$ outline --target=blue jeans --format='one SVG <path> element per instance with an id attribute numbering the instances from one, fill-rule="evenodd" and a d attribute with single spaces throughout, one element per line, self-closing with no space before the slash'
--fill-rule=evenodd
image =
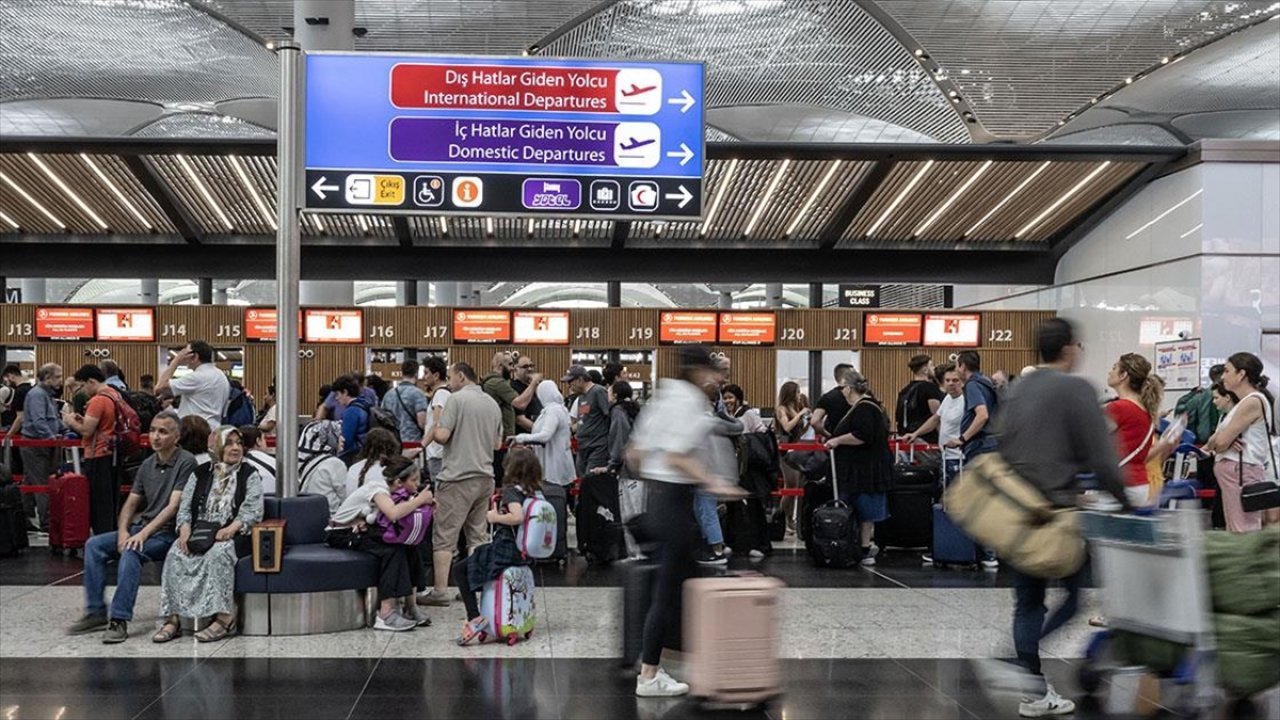
<path id="1" fill-rule="evenodd" d="M 108 613 L 104 598 L 106 582 L 106 567 L 108 562 L 118 560 L 117 587 L 111 603 L 109 619 L 131 621 L 138 590 L 142 564 L 151 561 L 162 561 L 177 537 L 173 532 L 160 532 L 148 538 L 144 543 L 142 551 L 128 550 L 122 555 L 118 552 L 117 531 L 93 535 L 87 542 L 84 551 L 84 587 L 86 599 L 86 615 L 103 615 Z M 132 525 L 129 531 L 131 535 L 141 531 L 143 524 Z"/>
<path id="2" fill-rule="evenodd" d="M 718 499 L 713 495 L 700 490 L 696 494 L 694 502 L 694 514 L 704 538 L 709 545 L 716 545 L 723 544 L 724 540 L 718 510 Z"/>
<path id="3" fill-rule="evenodd" d="M 1012 568 L 1016 602 L 1013 623 L 1014 644 L 1019 664 L 1035 675 L 1041 676 L 1040 641 L 1062 627 L 1077 613 L 1082 579 L 1084 571 L 1083 567 L 1073 575 L 1061 580 L 1061 584 L 1068 594 L 1062 605 L 1049 616 L 1045 603 L 1048 580 L 1027 575 Z"/>

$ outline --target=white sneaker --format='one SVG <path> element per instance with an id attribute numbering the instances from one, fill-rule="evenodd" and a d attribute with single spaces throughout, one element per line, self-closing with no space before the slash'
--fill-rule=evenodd
<path id="1" fill-rule="evenodd" d="M 401 609 L 400 614 L 408 620 L 414 622 L 416 627 L 425 627 L 430 626 L 432 622 L 428 613 L 415 603 L 411 606 L 407 606 Z"/>
<path id="2" fill-rule="evenodd" d="M 759 560 L 764 558 L 765 556 L 764 552 L 758 549 L 751 549 L 749 553 L 749 558 L 753 560 Z"/>
<path id="3" fill-rule="evenodd" d="M 677 681 L 659 667 L 653 679 L 645 680 L 642 675 L 637 677 L 636 692 L 637 697 L 673 697 L 685 695 L 689 692 L 689 685 Z"/>
<path id="4" fill-rule="evenodd" d="M 1075 709 L 1075 703 L 1058 695 L 1053 688 L 1049 687 L 1044 697 L 1033 702 L 1025 700 L 1019 704 L 1019 716 L 1024 717 L 1034 718 L 1072 714 Z"/>
<path id="5" fill-rule="evenodd" d="M 872 566 L 876 565 L 876 558 L 880 550 L 880 549 L 876 544 L 872 543 L 869 547 L 864 557 L 860 560 L 860 564 L 864 566 Z"/>
<path id="6" fill-rule="evenodd" d="M 385 618 L 380 614 L 376 618 L 374 628 L 376 630 L 395 632 L 404 632 L 414 630 L 417 625 L 415 621 L 406 618 L 397 611 L 393 611 L 390 615 Z"/>
<path id="7" fill-rule="evenodd" d="M 997 559 L 993 558 L 984 558 L 981 562 L 982 568 L 989 570 L 995 570 L 999 568 L 999 563 Z"/>

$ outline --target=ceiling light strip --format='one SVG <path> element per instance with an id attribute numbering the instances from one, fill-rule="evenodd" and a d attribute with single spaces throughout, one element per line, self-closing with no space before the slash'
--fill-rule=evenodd
<path id="1" fill-rule="evenodd" d="M 800 223 L 814 205 L 818 198 L 822 196 L 827 186 L 833 178 L 843 161 L 839 160 L 835 160 L 813 192 L 801 208 L 786 231 L 785 236 L 791 236 L 795 231 Z"/>
<path id="2" fill-rule="evenodd" d="M 744 236 L 750 236 L 761 217 L 765 209 L 769 204 L 782 178 L 786 173 L 791 163 L 791 159 L 784 159 L 777 171 L 771 179 L 761 200 L 758 204 L 749 221 L 744 231 Z"/>
<path id="3" fill-rule="evenodd" d="M 1015 239 L 1020 238 L 1039 224 L 1091 182 L 1111 165 L 1112 161 L 1105 161 L 1053 203 L 1015 234 Z"/>
<path id="4" fill-rule="evenodd" d="M 312 222 L 317 231 L 321 233 L 326 233 L 326 227 L 321 221 L 318 215 L 314 213 L 304 213 Z"/>
<path id="5" fill-rule="evenodd" d="M 449 228 L 447 222 L 447 218 L 443 216 L 438 217 L 439 223 L 440 231 L 442 235 L 449 235 Z"/>
<path id="6" fill-rule="evenodd" d="M 175 155 L 176 159 L 203 198 L 213 209 L 228 230 L 233 230 L 234 226 L 227 215 L 216 201 L 206 185 L 192 167 L 184 155 Z"/>
<path id="7" fill-rule="evenodd" d="M 20 229 L 20 225 L 12 218 L 8 215 L 2 211 L 0 211 L 0 220 L 2 220 L 7 224 L 11 226 L 15 230 Z"/>
<path id="8" fill-rule="evenodd" d="M 90 156 L 84 153 L 80 153 L 80 158 L 94 173 L 99 179 L 113 194 L 124 207 L 142 224 L 149 230 L 153 230 L 154 226 L 141 212 L 123 193 Z"/>
<path id="9" fill-rule="evenodd" d="M 486 234 L 490 236 L 495 236 L 495 228 L 494 221 L 492 217 L 486 217 L 485 220 Z"/>
<path id="10" fill-rule="evenodd" d="M 47 165 L 36 154 L 28 152 L 27 155 L 30 160 L 37 165 L 54 184 L 82 210 L 103 230 L 109 229 L 107 223 L 96 213 Z"/>
<path id="11" fill-rule="evenodd" d="M 1167 216 L 1203 193 L 1203 188 L 1200 188 L 1190 195 L 1147 222 L 1126 236 L 1126 240 L 1131 239 Z"/>
<path id="12" fill-rule="evenodd" d="M 994 160 L 988 160 L 972 175 L 940 206 L 912 233 L 914 237 L 922 236 L 935 221 L 941 216 L 984 174 L 993 166 Z"/>
<path id="13" fill-rule="evenodd" d="M 1015 187 L 1009 194 L 990 210 L 971 227 L 965 232 L 963 237 L 968 237 L 973 234 L 976 230 L 1021 192 L 1053 163 L 1050 161 L 1044 161 L 1034 172 Z"/>
<path id="14" fill-rule="evenodd" d="M 865 237 L 871 237 L 883 223 L 898 207 L 934 165 L 936 161 L 931 159 L 920 168 L 905 187 L 899 193 L 866 232 Z"/>
<path id="15" fill-rule="evenodd" d="M 362 233 L 369 233 L 369 226 L 365 216 L 358 214 L 354 216 L 360 228 Z"/>
<path id="16" fill-rule="evenodd" d="M 1196 225 L 1184 233 L 1180 235 L 1180 239 L 1183 239 L 1196 232 L 1203 228 L 1203 223 L 1201 223 Z"/>
<path id="17" fill-rule="evenodd" d="M 278 226 L 276 220 L 263 199 L 261 195 L 253 185 L 239 157 L 231 155 L 229 159 L 242 185 L 251 198 L 261 214 L 273 231 L 278 231 Z"/>
<path id="18" fill-rule="evenodd" d="M 61 228 L 66 229 L 67 225 L 29 194 L 5 173 L 0 170 L 0 178 L 29 203 L 56 225 Z"/>
<path id="19" fill-rule="evenodd" d="M 710 208 L 699 231 L 700 236 L 705 235 L 716 215 L 725 196 L 729 192 L 733 178 L 739 163 L 739 159 L 735 158 L 730 160 L 723 179 L 721 180 L 719 190 L 713 200 Z"/>

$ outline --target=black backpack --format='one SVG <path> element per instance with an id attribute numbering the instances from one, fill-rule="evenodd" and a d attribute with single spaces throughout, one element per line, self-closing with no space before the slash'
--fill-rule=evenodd
<path id="1" fill-rule="evenodd" d="M 141 391 L 128 391 L 120 393 L 124 402 L 132 408 L 139 418 L 140 432 L 149 433 L 153 418 L 161 412 L 163 408 L 158 398 L 153 394 Z"/>
<path id="2" fill-rule="evenodd" d="M 376 427 L 389 430 L 398 440 L 400 436 L 399 423 L 394 414 L 379 405 L 372 405 L 362 398 L 358 398 L 351 403 L 367 412 L 368 422 L 366 432 Z"/>

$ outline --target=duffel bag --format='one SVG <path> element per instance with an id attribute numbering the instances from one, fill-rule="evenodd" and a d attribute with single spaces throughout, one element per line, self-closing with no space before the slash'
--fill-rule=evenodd
<path id="1" fill-rule="evenodd" d="M 963 474 L 945 491 L 944 504 L 948 516 L 971 537 L 1023 573 L 1042 578 L 1065 578 L 1077 572 L 1084 564 L 1087 552 L 1075 509 L 1056 509 L 1043 493 L 1019 476 L 998 453 L 986 453 L 968 463 Z"/>

